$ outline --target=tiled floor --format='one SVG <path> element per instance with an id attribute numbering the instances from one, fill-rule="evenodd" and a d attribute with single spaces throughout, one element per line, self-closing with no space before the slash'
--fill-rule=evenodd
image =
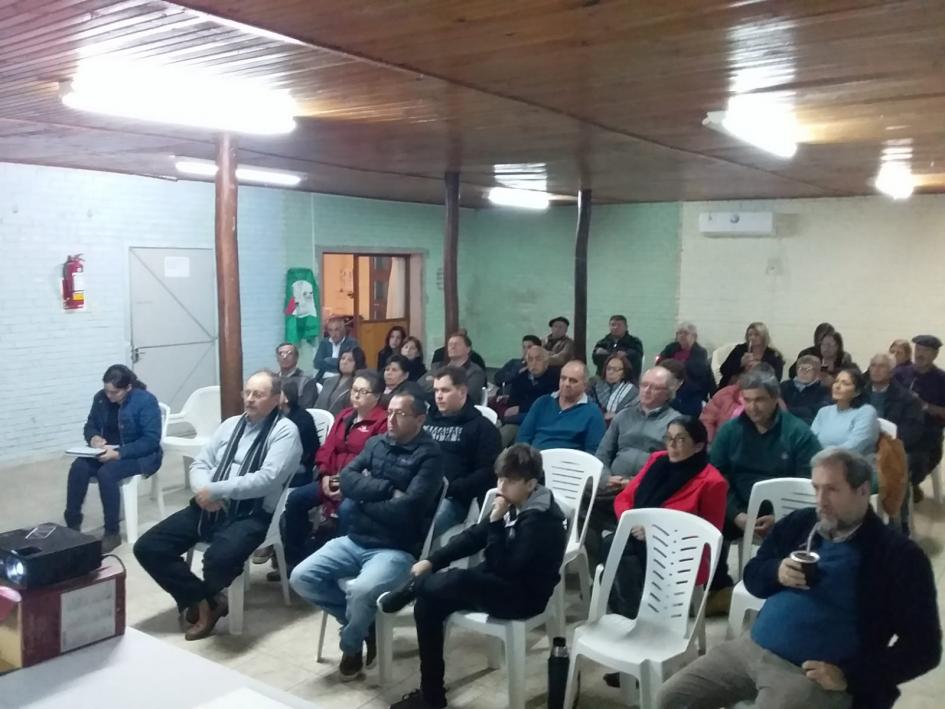
<path id="1" fill-rule="evenodd" d="M 284 606 L 278 585 L 266 582 L 264 567 L 253 567 L 252 584 L 246 598 L 244 635 L 237 637 L 226 634 L 226 621 L 222 622 L 217 635 L 199 642 L 186 643 L 178 629 L 172 602 L 138 566 L 126 543 L 116 551 L 128 566 L 128 623 L 143 631 L 316 703 L 326 709 L 379 709 L 418 685 L 416 639 L 408 628 L 398 630 L 395 639 L 395 686 L 381 690 L 372 671 L 365 680 L 343 685 L 336 679 L 335 666 L 340 656 L 337 646 L 337 623 L 329 619 L 325 663 L 317 664 L 314 655 L 321 615 L 295 597 L 291 607 Z M 61 521 L 68 459 L 59 458 L 0 470 L 0 528 L 6 530 L 47 521 Z M 482 709 L 507 705 L 504 672 L 487 670 L 485 640 L 474 635 L 456 631 L 451 637 L 447 659 L 451 706 Z M 917 507 L 917 539 L 932 558 L 939 590 L 939 606 L 945 606 L 945 549 L 945 508 L 928 499 Z M 904 686 L 898 707 L 905 709 L 937 709 L 945 704 L 945 669 L 940 668 Z M 547 640 L 536 633 L 528 658 L 527 696 L 529 708 L 545 706 Z M 581 707 L 621 707 L 617 691 L 604 686 L 598 670 L 583 673 Z M 178 490 L 167 494 L 168 510 L 178 509 L 186 502 L 180 465 L 170 460 L 161 471 L 166 487 Z M 96 489 L 92 487 L 86 507 L 86 531 L 100 531 L 101 513 Z M 158 518 L 155 504 L 143 496 L 139 506 L 143 525 L 150 525 Z M 724 637 L 724 623 L 713 619 L 708 626 L 709 647 Z"/>

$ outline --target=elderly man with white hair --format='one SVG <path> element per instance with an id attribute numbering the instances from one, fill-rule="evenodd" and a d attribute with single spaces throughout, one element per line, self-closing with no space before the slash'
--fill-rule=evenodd
<path id="1" fill-rule="evenodd" d="M 717 389 L 707 350 L 697 343 L 698 333 L 695 324 L 685 321 L 680 323 L 676 330 L 676 338 L 663 349 L 656 359 L 657 363 L 664 360 L 672 359 L 681 362 L 685 367 L 685 377 L 686 385 L 698 392 L 703 401 L 708 401 Z"/>

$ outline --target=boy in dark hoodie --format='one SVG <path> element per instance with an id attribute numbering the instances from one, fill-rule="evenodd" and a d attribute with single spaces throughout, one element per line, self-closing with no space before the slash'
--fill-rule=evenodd
<path id="1" fill-rule="evenodd" d="M 494 463 L 501 450 L 501 439 L 498 429 L 476 409 L 475 402 L 469 397 L 466 373 L 461 367 L 447 366 L 433 372 L 435 406 L 431 408 L 423 428 L 438 443 L 443 455 L 443 476 L 448 480 L 448 488 L 444 502 L 436 516 L 434 524 L 434 539 L 453 526 L 464 523 L 472 500 L 481 502 L 487 491 L 494 486 Z"/>
<path id="2" fill-rule="evenodd" d="M 558 582 L 567 539 L 567 520 L 555 502 L 551 491 L 538 483 L 543 476 L 541 453 L 527 444 L 516 444 L 502 452 L 496 463 L 497 492 L 493 506 L 488 516 L 456 537 L 447 545 L 412 566 L 412 577 L 406 585 L 381 597 L 378 603 L 385 612 L 395 613 L 416 598 L 414 613 L 417 629 L 421 668 L 421 688 L 408 694 L 390 709 L 439 709 L 447 706 L 444 683 L 444 623 L 450 614 L 459 611 L 480 611 L 501 619 L 523 619 L 543 612 Z M 471 569 L 445 568 L 453 562 L 484 550 L 484 561 Z"/>

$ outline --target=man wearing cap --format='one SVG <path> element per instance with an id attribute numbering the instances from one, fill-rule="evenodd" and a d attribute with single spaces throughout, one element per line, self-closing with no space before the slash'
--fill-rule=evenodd
<path id="1" fill-rule="evenodd" d="M 941 461 L 943 453 L 943 428 L 945 428 L 945 371 L 935 366 L 934 362 L 942 345 L 941 339 L 931 335 L 920 335 L 911 339 L 915 346 L 913 363 L 897 370 L 896 377 L 920 398 L 924 415 L 922 435 L 919 440 L 909 453 L 909 466 L 915 502 L 921 501 L 923 495 L 918 485 Z"/>
<path id="2" fill-rule="evenodd" d="M 544 346 L 551 354 L 548 364 L 552 367 L 561 367 L 575 357 L 575 342 L 566 334 L 570 324 L 568 319 L 563 316 L 559 316 L 550 320 L 548 324 L 551 331 L 545 340 Z"/>

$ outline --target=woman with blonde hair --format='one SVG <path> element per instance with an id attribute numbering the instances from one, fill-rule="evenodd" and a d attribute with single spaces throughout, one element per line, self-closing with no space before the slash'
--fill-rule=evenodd
<path id="1" fill-rule="evenodd" d="M 906 367 L 912 363 L 912 349 L 911 344 L 908 340 L 902 339 L 896 339 L 889 345 L 889 354 L 893 356 L 895 360 L 894 372 Z"/>
<path id="2" fill-rule="evenodd" d="M 771 346 L 771 338 L 767 326 L 762 322 L 753 322 L 748 325 L 745 334 L 745 342 L 736 346 L 722 365 L 720 369 L 722 386 L 734 383 L 738 376 L 752 367 L 745 366 L 748 363 L 765 362 L 771 366 L 778 380 L 782 380 L 784 365 L 783 358 L 779 351 Z"/>

